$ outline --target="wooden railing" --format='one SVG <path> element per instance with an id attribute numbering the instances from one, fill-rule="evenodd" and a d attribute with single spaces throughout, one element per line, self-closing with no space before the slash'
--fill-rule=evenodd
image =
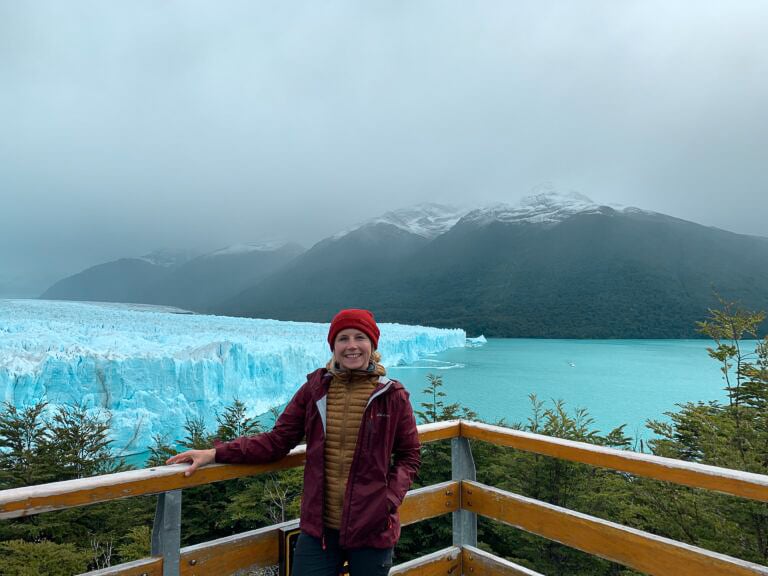
<path id="1" fill-rule="evenodd" d="M 451 512 L 453 516 L 453 546 L 392 568 L 391 575 L 533 575 L 537 573 L 477 549 L 476 515 L 487 517 L 648 574 L 683 576 L 768 575 L 768 568 L 491 487 L 476 482 L 469 440 L 476 440 L 665 481 L 761 501 L 768 502 L 768 476 L 725 469 L 543 436 L 474 422 L 452 421 L 419 426 L 421 442 L 452 439 L 452 480 L 408 492 L 400 511 L 403 526 Z M 182 548 L 179 543 L 181 489 L 299 466 L 304 462 L 304 447 L 299 447 L 278 463 L 257 466 L 215 465 L 203 468 L 189 478 L 182 475 L 186 465 L 166 466 L 0 492 L 0 519 L 12 518 L 141 495 L 161 493 L 153 533 L 153 557 L 89 573 L 88 576 L 224 575 L 253 566 L 269 566 L 278 563 L 278 541 L 281 524 Z"/>

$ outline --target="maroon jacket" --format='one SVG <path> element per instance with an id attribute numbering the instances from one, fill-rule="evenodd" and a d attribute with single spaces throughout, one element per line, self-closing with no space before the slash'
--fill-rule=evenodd
<path id="1" fill-rule="evenodd" d="M 380 377 L 363 414 L 345 493 L 340 532 L 340 546 L 347 548 L 389 548 L 394 546 L 400 536 L 399 507 L 420 466 L 420 443 L 408 392 L 398 381 Z M 332 375 L 324 367 L 308 375 L 307 381 L 296 393 L 270 432 L 248 437 L 242 437 L 227 443 L 216 443 L 216 463 L 265 463 L 281 459 L 305 437 L 307 446 L 300 524 L 302 530 L 317 538 L 323 537 L 324 480 L 324 447 L 326 423 L 326 398 Z"/>

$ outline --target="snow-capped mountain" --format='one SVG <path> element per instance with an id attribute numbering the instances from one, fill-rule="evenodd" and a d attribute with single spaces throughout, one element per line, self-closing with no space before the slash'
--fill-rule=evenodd
<path id="1" fill-rule="evenodd" d="M 255 252 L 274 252 L 290 245 L 294 246 L 298 246 L 287 241 L 277 240 L 268 240 L 264 241 L 245 243 L 237 243 L 208 253 L 203 256 L 206 258 L 213 258 L 223 256 L 227 256 L 240 255 Z"/>
<path id="2" fill-rule="evenodd" d="M 412 206 L 390 211 L 382 215 L 366 221 L 359 225 L 333 235 L 332 239 L 340 239 L 355 230 L 380 224 L 388 224 L 396 227 L 404 231 L 421 237 L 430 240 L 447 231 L 452 227 L 467 213 L 468 209 L 446 204 L 432 203 L 423 203 Z"/>
<path id="3" fill-rule="evenodd" d="M 42 298 L 50 299 L 139 303 L 168 305 L 198 311 L 205 311 L 211 305 L 236 294 L 269 275 L 302 252 L 304 248 L 294 243 L 270 241 L 257 243 L 233 245 L 204 255 L 190 258 L 195 252 L 180 250 L 158 250 L 140 258 L 125 258 L 92 267 L 57 282 L 44 293 Z"/>
<path id="4" fill-rule="evenodd" d="M 471 333 L 508 337 L 603 338 L 657 338 L 696 337 L 696 321 L 703 319 L 714 303 L 712 287 L 754 309 L 768 309 L 768 239 L 739 235 L 641 209 L 597 204 L 582 193 L 561 193 L 544 186 L 514 205 L 500 204 L 475 209 L 450 227 L 450 217 L 441 218 L 448 230 L 433 226 L 431 239 L 415 233 L 428 227 L 419 224 L 419 207 L 393 211 L 339 237 L 328 237 L 289 265 L 218 309 L 221 313 L 292 320 L 326 320 L 342 307 L 369 307 L 384 321 L 462 327 Z M 428 225 L 442 220 L 429 211 L 425 217 Z"/>
<path id="5" fill-rule="evenodd" d="M 97 267 L 61 283 L 47 298 L 166 304 L 197 311 L 285 320 L 326 321 L 342 307 L 373 308 L 384 321 L 455 327 L 495 336 L 567 337 L 695 337 L 695 322 L 704 318 L 713 303 L 713 287 L 727 298 L 738 299 L 752 309 L 768 309 L 768 239 L 727 232 L 638 208 L 600 204 L 577 192 L 562 193 L 545 184 L 517 203 L 477 207 L 470 212 L 456 207 L 432 203 L 390 211 L 347 231 L 324 238 L 306 252 L 295 244 L 259 243 L 232 245 L 170 269 L 132 258 Z"/>
<path id="6" fill-rule="evenodd" d="M 159 249 L 137 258 L 154 265 L 164 267 L 173 267 L 182 265 L 200 255 L 200 251 L 188 249 Z"/>
<path id="7" fill-rule="evenodd" d="M 297 244 L 286 242 L 271 241 L 265 242 L 232 245 L 198 257 L 173 270 L 163 281 L 156 284 L 139 296 L 144 301 L 156 304 L 172 305 L 197 311 L 207 311 L 210 306 L 237 294 L 270 275 L 305 250 Z"/>
<path id="8" fill-rule="evenodd" d="M 521 222 L 540 224 L 557 224 L 576 214 L 600 214 L 614 212 L 646 212 L 636 208 L 613 205 L 607 206 L 596 203 L 587 196 L 575 191 L 563 193 L 557 191 L 550 186 L 544 186 L 536 189 L 534 193 L 521 199 L 518 204 L 497 203 L 471 211 L 464 216 L 463 222 L 483 226 L 495 221 L 508 223 Z"/>

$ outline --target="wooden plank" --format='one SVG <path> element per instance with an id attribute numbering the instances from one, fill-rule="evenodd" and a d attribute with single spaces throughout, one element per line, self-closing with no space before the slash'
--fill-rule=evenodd
<path id="1" fill-rule="evenodd" d="M 400 508 L 400 521 L 403 526 L 411 524 L 458 510 L 460 491 L 458 481 L 448 481 L 413 490 L 408 492 Z"/>
<path id="2" fill-rule="evenodd" d="M 157 493 L 185 488 L 300 466 L 305 462 L 305 446 L 294 449 L 285 459 L 265 465 L 232 465 L 216 464 L 201 468 L 191 477 L 183 476 L 188 464 L 176 464 L 80 479 L 7 490 L 0 492 L 0 520 L 109 501 L 124 498 Z"/>
<path id="3" fill-rule="evenodd" d="M 147 558 L 131 562 L 125 563 L 102 569 L 81 574 L 80 576 L 162 576 L 163 572 L 163 562 L 162 558 Z"/>
<path id="4" fill-rule="evenodd" d="M 494 555 L 472 546 L 462 546 L 462 567 L 463 573 L 475 576 L 545 576 L 539 573 Z"/>
<path id="5" fill-rule="evenodd" d="M 292 521 L 206 542 L 192 546 L 182 548 L 180 560 L 180 576 L 226 575 L 250 567 L 261 567 L 279 564 L 279 532 L 280 528 L 292 525 L 296 521 Z"/>
<path id="6" fill-rule="evenodd" d="M 461 436 L 553 457 L 626 472 L 636 475 L 693 487 L 739 496 L 744 498 L 768 502 L 768 476 L 650 455 L 539 435 L 480 423 L 461 421 Z"/>
<path id="7" fill-rule="evenodd" d="M 440 440 L 451 439 L 460 435 L 460 420 L 452 420 L 425 424 L 418 426 L 419 438 L 422 443 L 426 443 Z"/>
<path id="8" fill-rule="evenodd" d="M 617 524 L 470 481 L 463 481 L 462 486 L 462 507 L 482 515 L 508 524 L 583 551 L 652 575 L 679 576 L 743 576 L 768 575 L 768 568 Z"/>
<path id="9" fill-rule="evenodd" d="M 448 575 L 455 576 L 459 576 L 462 574 L 461 565 L 461 550 L 457 547 L 450 547 L 392 567 L 388 576 L 444 576 Z"/>

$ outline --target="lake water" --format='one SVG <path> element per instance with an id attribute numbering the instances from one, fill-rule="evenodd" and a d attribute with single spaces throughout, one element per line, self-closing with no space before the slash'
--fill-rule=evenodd
<path id="1" fill-rule="evenodd" d="M 577 407 L 586 407 L 595 421 L 595 427 L 603 432 L 626 423 L 625 433 L 635 438 L 648 438 L 652 434 L 643 426 L 646 420 L 664 418 L 663 412 L 676 410 L 676 404 L 691 401 L 725 400 L 724 383 L 718 364 L 707 355 L 706 347 L 712 345 L 710 340 L 555 340 L 533 339 L 490 339 L 483 347 L 451 349 L 412 366 L 390 368 L 387 374 L 400 380 L 408 387 L 415 408 L 428 398 L 421 392 L 428 384 L 426 376 L 429 372 L 442 376 L 448 402 L 457 402 L 476 411 L 485 421 L 494 422 L 503 418 L 509 423 L 525 422 L 531 413 L 530 393 L 534 393 L 550 407 L 552 399 L 563 399 L 570 414 Z"/>

